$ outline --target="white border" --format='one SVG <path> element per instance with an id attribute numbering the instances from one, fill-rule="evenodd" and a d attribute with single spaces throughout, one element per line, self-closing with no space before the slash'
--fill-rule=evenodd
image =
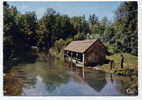
<path id="1" fill-rule="evenodd" d="M 85 2 L 92 1 L 96 1 L 94 2 L 100 1 L 98 2 L 105 1 L 139 1 L 141 0 L 1 0 L 4 1 L 22 1 L 20 2 L 27 1 L 48 1 L 49 3 L 49 1 L 53 2 L 54 1 L 58 2 L 59 1 L 59 2 L 62 1 L 70 2 L 71 1 L 87 1 Z"/>
<path id="2" fill-rule="evenodd" d="M 58 96 L 43 96 L 45 97 L 39 96 L 32 96 L 34 97 L 28 96 L 15 96 L 13 97 L 3 96 L 3 2 L 4 0 L 2 0 L 0 2 L 0 100 L 20 100 L 18 99 L 25 100 L 23 99 L 30 100 L 32 99 L 37 100 L 46 100 L 44 99 L 49 100 L 67 100 L 65 99 L 72 100 L 88 100 L 86 99 L 93 100 L 115 100 L 113 99 L 117 100 L 121 100 L 120 99 L 124 100 L 128 99 L 126 100 L 142 100 L 142 43 L 141 45 L 142 39 L 142 19 L 141 21 L 142 17 L 142 1 L 140 0 L 6 0 L 4 1 L 60 1 L 58 2 L 63 1 L 70 1 L 68 2 L 73 1 L 100 1 L 98 2 L 103 1 L 101 2 L 106 1 L 138 1 L 138 31 L 138 61 L 139 65 L 138 70 L 139 71 L 138 76 L 139 80 L 138 83 L 139 89 L 138 94 L 139 92 L 138 96 L 65 96 L 67 97 L 62 96 L 56 97 Z"/>
<path id="3" fill-rule="evenodd" d="M 3 95 L 3 5 L 1 1 L 0 4 L 0 95 Z"/>

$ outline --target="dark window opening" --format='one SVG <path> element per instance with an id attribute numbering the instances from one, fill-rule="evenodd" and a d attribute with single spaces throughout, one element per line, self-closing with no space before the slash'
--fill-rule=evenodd
<path id="1" fill-rule="evenodd" d="M 84 60 L 83 59 L 83 54 L 81 53 L 77 53 L 77 59 L 80 61 Z"/>
<path id="2" fill-rule="evenodd" d="M 81 61 L 82 63 L 83 59 L 83 54 L 81 53 L 69 51 L 64 51 L 64 56 L 67 57 L 71 57 L 76 60 L 79 61 Z"/>

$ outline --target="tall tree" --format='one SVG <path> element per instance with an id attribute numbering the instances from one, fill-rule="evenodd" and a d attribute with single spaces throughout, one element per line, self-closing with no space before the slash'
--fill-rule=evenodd
<path id="1" fill-rule="evenodd" d="M 98 23 L 98 17 L 94 14 L 92 14 L 91 16 L 90 14 L 89 21 L 92 25 Z"/>
<path id="2" fill-rule="evenodd" d="M 89 25 L 85 19 L 85 16 L 76 16 L 71 18 L 71 22 L 74 27 L 74 28 L 76 31 L 76 33 L 81 33 L 88 34 L 86 33 L 90 32 L 89 27 Z"/>
<path id="3" fill-rule="evenodd" d="M 124 52 L 127 52 L 132 54 L 137 55 L 138 51 L 138 41 L 137 26 L 137 2 L 124 2 L 124 4 L 123 2 L 117 10 L 116 12 L 115 27 L 115 28 L 117 32 L 116 37 L 116 44 L 118 48 L 119 49 Z"/>
<path id="4" fill-rule="evenodd" d="M 16 34 L 19 30 L 18 26 L 17 15 L 19 14 L 16 8 L 15 7 L 11 7 L 6 3 L 8 2 L 4 2 L 4 33 L 3 31 L 4 35 L 4 65 L 8 65 L 6 64 L 10 63 L 11 59 L 15 57 L 16 56 L 15 53 L 15 48 L 14 48 L 16 44 L 15 43 L 14 39 Z"/>
<path id="5" fill-rule="evenodd" d="M 33 13 L 20 14 L 17 10 L 16 7 L 10 6 L 6 3 L 8 2 L 4 2 L 4 65 L 11 64 L 18 60 L 18 61 L 22 59 L 24 56 L 29 57 L 31 53 L 31 46 L 36 45 L 36 39 L 37 41 L 36 34 L 36 24 L 37 26 L 36 19 L 36 15 Z"/>
<path id="6" fill-rule="evenodd" d="M 61 15 L 58 13 L 53 9 L 47 9 L 47 11 L 43 17 L 39 20 L 39 26 L 38 33 L 40 34 L 40 38 L 39 43 L 40 48 L 43 48 L 48 49 L 53 46 L 55 41 L 61 39 L 65 39 L 69 37 L 74 35 L 76 33 L 73 26 L 70 21 L 70 18 L 69 17 L 65 15 Z"/>
<path id="7" fill-rule="evenodd" d="M 102 23 L 103 21 L 98 20 L 97 16 L 94 14 L 92 16 L 91 14 L 89 19 L 90 25 L 90 29 L 91 33 L 93 36 L 95 38 L 103 40 L 103 35 L 105 27 L 104 24 L 106 23 Z"/>
<path id="8" fill-rule="evenodd" d="M 19 19 L 18 22 L 19 20 L 19 25 L 21 34 L 23 34 L 25 39 L 27 43 L 28 46 L 29 44 L 30 48 L 32 46 L 36 46 L 37 44 L 37 39 L 38 39 L 36 30 L 37 30 L 38 25 L 37 20 L 37 18 L 34 12 L 26 12 L 25 14 L 21 14 L 18 18 Z"/>

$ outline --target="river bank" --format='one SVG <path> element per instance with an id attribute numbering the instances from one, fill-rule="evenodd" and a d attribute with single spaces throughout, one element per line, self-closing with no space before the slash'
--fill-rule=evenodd
<path id="1" fill-rule="evenodd" d="M 89 71 L 91 70 L 100 71 L 107 73 L 113 74 L 119 77 L 130 77 L 131 82 L 127 84 L 129 84 L 130 85 L 125 85 L 125 92 L 129 95 L 137 95 L 138 93 L 138 57 L 127 53 L 117 53 L 110 56 L 107 56 L 106 59 L 109 60 L 113 60 L 112 68 L 111 69 L 110 65 L 111 67 L 110 62 L 105 64 L 93 66 L 86 66 L 86 70 L 90 70 Z M 63 51 L 59 52 L 61 53 L 56 52 L 56 50 L 55 49 L 51 49 L 50 53 L 58 58 L 62 59 L 63 61 Z M 123 67 L 122 69 L 120 65 L 121 59 L 121 55 L 125 56 L 124 57 L 124 62 Z"/>
<path id="2" fill-rule="evenodd" d="M 114 62 L 112 66 L 113 66 L 112 69 L 110 63 L 100 65 L 88 67 L 91 70 L 97 70 L 112 74 L 122 77 L 130 77 L 131 79 L 131 81 L 128 86 L 125 87 L 125 89 L 127 93 L 127 94 L 136 95 L 138 94 L 138 58 L 135 56 L 129 55 L 131 54 L 123 53 L 125 59 L 124 63 L 124 67 L 122 69 L 120 65 L 121 58 L 120 55 L 122 54 L 117 53 L 119 54 L 110 55 L 112 56 L 107 56 L 107 59 L 115 61 Z"/>
<path id="3" fill-rule="evenodd" d="M 127 93 L 128 94 L 133 95 L 137 95 L 138 93 L 138 60 L 137 56 L 134 56 L 127 53 L 123 53 L 119 54 L 121 53 L 116 53 L 116 54 L 109 56 L 106 57 L 107 60 L 113 60 L 112 68 L 110 62 L 100 65 L 92 66 L 86 66 L 85 69 L 88 70 L 95 70 L 104 72 L 116 75 L 116 76 L 125 77 L 130 77 L 131 81 L 125 88 L 125 90 Z M 54 49 L 51 50 L 54 50 L 50 53 L 53 55 L 57 57 L 58 58 L 63 59 L 63 52 L 60 52 L 58 55 L 57 51 L 56 53 Z M 123 68 L 121 68 L 121 54 L 124 56 L 124 61 Z"/>
<path id="4" fill-rule="evenodd" d="M 64 62 L 62 58 L 58 56 L 53 56 L 53 54 L 48 55 L 43 53 L 40 53 L 40 57 L 33 63 L 29 63 L 20 64 L 16 66 L 13 66 L 11 70 L 4 75 L 4 95 L 14 95 L 12 96 L 21 95 L 76 95 L 71 92 L 65 90 L 69 87 L 72 87 L 74 92 L 75 93 L 79 95 L 137 95 L 138 82 L 137 77 L 136 75 L 132 75 L 128 76 L 114 74 L 112 70 L 110 70 L 109 63 L 108 64 L 98 65 L 94 67 L 86 67 L 85 70 L 85 78 L 82 78 L 75 70 L 75 72 L 66 65 L 65 66 Z M 91 91 L 93 92 L 90 94 L 86 94 L 86 91 L 84 94 L 84 90 L 76 91 L 77 86 L 76 88 L 77 83 L 80 86 L 82 84 L 82 88 L 84 87 L 83 84 L 87 85 L 86 90 Z M 45 93 L 42 91 L 46 91 L 43 88 L 40 90 L 41 94 L 36 91 L 42 86 L 37 86 L 39 85 L 43 85 L 44 83 L 45 88 L 49 88 Z M 51 93 L 51 90 L 56 92 L 56 88 L 60 90 L 59 91 L 67 91 L 65 92 L 61 94 L 56 93 Z M 113 88 L 116 90 L 111 90 L 108 86 L 108 85 L 112 86 L 114 84 Z M 104 89 L 106 88 L 108 89 L 110 93 L 111 94 L 106 94 L 107 90 Z M 82 81 L 83 83 L 78 83 L 78 79 Z M 36 94 L 32 94 L 28 92 L 32 91 Z M 63 86 L 65 85 L 65 87 L 61 89 L 60 85 Z M 101 87 L 98 92 L 98 90 L 97 86 L 98 87 Z M 116 67 L 114 67 L 113 70 L 116 70 Z M 115 93 L 111 92 L 110 91 L 116 91 Z M 93 89 L 97 90 L 97 92 L 93 90 L 91 89 Z M 71 80 L 75 80 L 73 82 L 73 84 Z M 55 88 L 50 90 L 53 87 Z M 119 88 L 117 87 L 115 86 L 119 86 Z M 102 85 L 102 86 L 99 85 L 103 84 Z"/>

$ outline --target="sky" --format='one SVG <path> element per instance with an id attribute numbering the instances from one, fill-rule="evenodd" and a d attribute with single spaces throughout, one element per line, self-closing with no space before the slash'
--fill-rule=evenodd
<path id="1" fill-rule="evenodd" d="M 87 2 L 9 2 L 7 3 L 13 6 L 16 6 L 19 12 L 24 13 L 30 11 L 35 11 L 36 14 L 38 19 L 42 17 L 47 9 L 48 8 L 52 8 L 58 12 L 63 15 L 65 15 L 65 14 L 71 17 L 76 16 L 81 16 L 85 15 L 85 16 L 88 20 L 89 16 L 89 15 L 94 14 L 100 19 L 104 18 L 102 17 L 106 17 L 111 21 L 112 21 L 114 17 L 114 13 L 119 6 L 121 2 L 115 1 L 117 2 L 89 2 L 85 1 Z"/>

